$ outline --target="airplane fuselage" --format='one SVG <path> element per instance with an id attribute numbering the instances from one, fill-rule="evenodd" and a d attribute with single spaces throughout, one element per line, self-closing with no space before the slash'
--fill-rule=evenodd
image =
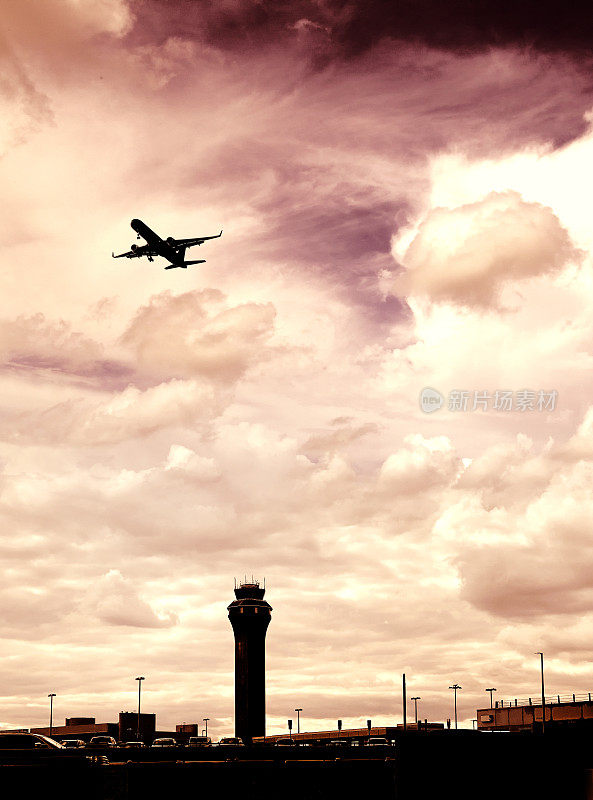
<path id="1" fill-rule="evenodd" d="M 141 220 L 134 218 L 131 222 L 131 226 L 147 243 L 154 250 L 172 264 L 179 266 L 184 265 L 185 251 L 184 247 L 179 251 L 172 247 Z"/>

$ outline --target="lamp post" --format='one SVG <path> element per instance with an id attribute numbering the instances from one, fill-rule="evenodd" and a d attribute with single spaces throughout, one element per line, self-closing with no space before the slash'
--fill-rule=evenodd
<path id="1" fill-rule="evenodd" d="M 301 733 L 300 732 L 300 712 L 304 709 L 300 708 L 297 708 L 293 710 L 295 710 L 297 714 L 297 734 Z"/>
<path id="2" fill-rule="evenodd" d="M 53 721 L 53 699 L 56 695 L 55 693 L 51 693 L 47 695 L 50 699 L 50 715 L 49 734 L 50 738 L 52 737 Z"/>
<path id="3" fill-rule="evenodd" d="M 497 691 L 496 690 L 496 688 L 486 688 L 485 691 L 489 693 L 490 693 L 490 708 L 494 707 L 493 706 L 493 692 Z"/>
<path id="4" fill-rule="evenodd" d="M 143 675 L 135 678 L 138 682 L 138 700 L 137 723 L 137 738 L 140 742 L 140 724 L 141 702 L 141 689 L 142 681 L 146 679 Z"/>
<path id="5" fill-rule="evenodd" d="M 203 718 L 203 720 L 205 723 L 205 735 L 207 738 L 208 734 L 208 722 L 210 718 Z"/>
<path id="6" fill-rule="evenodd" d="M 417 706 L 417 701 L 422 698 L 419 696 L 415 696 L 410 699 L 414 701 L 415 715 L 415 719 L 416 727 L 418 723 Z"/>
<path id="7" fill-rule="evenodd" d="M 544 678 L 544 656 L 543 652 L 538 652 L 534 654 L 540 655 L 541 686 L 542 706 L 542 734 L 546 733 L 545 732 L 545 701 Z"/>
<path id="8" fill-rule="evenodd" d="M 457 684 L 452 685 L 454 686 L 449 686 L 449 688 L 454 690 L 454 712 L 455 726 L 456 730 L 458 726 L 457 715 L 457 691 L 463 688 Z"/>
<path id="9" fill-rule="evenodd" d="M 406 687 L 406 677 L 404 672 L 402 675 L 402 699 L 403 721 L 403 731 L 406 732 L 407 728 L 407 710 Z"/>

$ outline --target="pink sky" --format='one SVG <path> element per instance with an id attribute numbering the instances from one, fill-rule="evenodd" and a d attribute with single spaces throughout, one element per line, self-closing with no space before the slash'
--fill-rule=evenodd
<path id="1" fill-rule="evenodd" d="M 453 713 L 451 685 L 457 682 L 460 723 L 467 728 L 493 685 L 501 698 L 538 696 L 540 650 L 544 650 L 549 694 L 590 691 L 593 623 L 593 372 L 593 242 L 589 197 L 593 174 L 592 101 L 587 21 L 553 2 L 534 24 L 531 1 L 474 18 L 462 2 L 445 14 L 442 2 L 382 3 L 119 0 L 5 0 L 0 41 L 0 167 L 2 192 L 0 298 L 0 561 L 0 728 L 45 724 L 48 692 L 55 692 L 54 718 L 89 715 L 105 722 L 136 706 L 136 675 L 144 675 L 143 706 L 165 727 L 209 717 L 214 737 L 233 733 L 233 637 L 227 614 L 235 576 L 265 577 L 273 613 L 267 639 L 267 731 L 280 733 L 298 705 L 304 729 L 401 721 L 401 672 L 424 717 L 443 721 Z M 555 409 L 422 413 L 419 392 L 427 385 L 441 391 L 557 391 Z M 164 272 L 164 261 L 110 259 L 136 240 L 128 222 L 138 216 L 163 236 L 224 235 L 189 252 L 207 264 Z"/>

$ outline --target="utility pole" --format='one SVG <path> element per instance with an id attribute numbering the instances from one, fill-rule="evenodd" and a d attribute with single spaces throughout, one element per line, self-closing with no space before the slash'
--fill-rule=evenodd
<path id="1" fill-rule="evenodd" d="M 410 699 L 414 701 L 415 713 L 415 719 L 416 727 L 418 722 L 417 707 L 417 701 L 422 698 L 419 696 L 415 696 Z"/>
<path id="2" fill-rule="evenodd" d="M 493 705 L 493 692 L 497 691 L 496 690 L 496 688 L 488 688 L 484 690 L 490 693 L 490 706 L 492 709 Z"/>
<path id="3" fill-rule="evenodd" d="M 50 716 L 49 735 L 50 739 L 52 737 L 53 721 L 53 699 L 56 695 L 55 693 L 51 693 L 47 695 L 50 699 Z"/>
<path id="4" fill-rule="evenodd" d="M 455 724 L 455 728 L 456 730 L 458 726 L 457 715 L 457 691 L 461 689 L 462 687 L 457 684 L 454 685 L 449 687 L 449 688 L 454 690 L 454 714 Z"/>
<path id="5" fill-rule="evenodd" d="M 143 676 L 134 678 L 138 681 L 138 699 L 137 722 L 137 738 L 140 742 L 140 734 L 141 728 L 140 724 L 141 702 L 141 682 L 146 678 Z"/>
<path id="6" fill-rule="evenodd" d="M 538 652 L 534 654 L 540 655 L 541 684 L 542 710 L 542 734 L 546 733 L 545 732 L 545 701 L 544 678 L 544 656 L 543 652 Z"/>
<path id="7" fill-rule="evenodd" d="M 304 709 L 300 708 L 296 708 L 295 710 L 297 714 L 297 734 L 301 733 L 300 732 L 300 712 Z"/>
<path id="8" fill-rule="evenodd" d="M 407 728 L 407 711 L 406 707 L 407 703 L 406 698 L 406 680 L 405 673 L 403 673 L 402 678 L 403 705 L 403 731 L 406 732 Z"/>

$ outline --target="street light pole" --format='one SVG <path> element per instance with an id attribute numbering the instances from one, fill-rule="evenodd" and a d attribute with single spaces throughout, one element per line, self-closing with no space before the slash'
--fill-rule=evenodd
<path id="1" fill-rule="evenodd" d="M 419 696 L 415 696 L 410 699 L 414 701 L 415 713 L 415 719 L 416 727 L 418 722 L 417 707 L 417 701 L 422 698 Z"/>
<path id="2" fill-rule="evenodd" d="M 301 708 L 297 708 L 293 710 L 295 710 L 297 714 L 297 733 L 300 733 L 300 713 L 303 709 Z"/>
<path id="3" fill-rule="evenodd" d="M 462 687 L 457 684 L 454 685 L 449 687 L 449 688 L 454 690 L 454 712 L 455 724 L 455 728 L 456 730 L 458 726 L 457 715 L 457 690 L 461 689 Z"/>
<path id="4" fill-rule="evenodd" d="M 137 723 L 137 738 L 140 742 L 140 724 L 141 702 L 141 682 L 146 679 L 143 675 L 135 678 L 138 682 L 138 700 Z"/>
<path id="5" fill-rule="evenodd" d="M 47 695 L 50 699 L 50 715 L 49 734 L 50 738 L 52 737 L 53 721 L 53 699 L 56 695 L 55 693 L 51 693 Z"/>
<path id="6" fill-rule="evenodd" d="M 407 728 L 407 710 L 406 705 L 407 707 L 406 690 L 406 677 L 404 672 L 402 675 L 402 697 L 403 719 L 403 731 L 406 732 Z"/>
<path id="7" fill-rule="evenodd" d="M 203 720 L 206 724 L 205 728 L 205 732 L 206 738 L 208 735 L 208 722 L 210 718 L 203 718 Z"/>
<path id="8" fill-rule="evenodd" d="M 496 688 L 488 688 L 484 690 L 490 693 L 490 706 L 492 709 L 493 705 L 493 692 L 497 691 L 496 690 Z"/>
<path id="9" fill-rule="evenodd" d="M 538 652 L 534 654 L 540 655 L 541 684 L 542 708 L 542 734 L 546 733 L 545 732 L 545 701 L 544 678 L 544 656 L 543 652 Z"/>

